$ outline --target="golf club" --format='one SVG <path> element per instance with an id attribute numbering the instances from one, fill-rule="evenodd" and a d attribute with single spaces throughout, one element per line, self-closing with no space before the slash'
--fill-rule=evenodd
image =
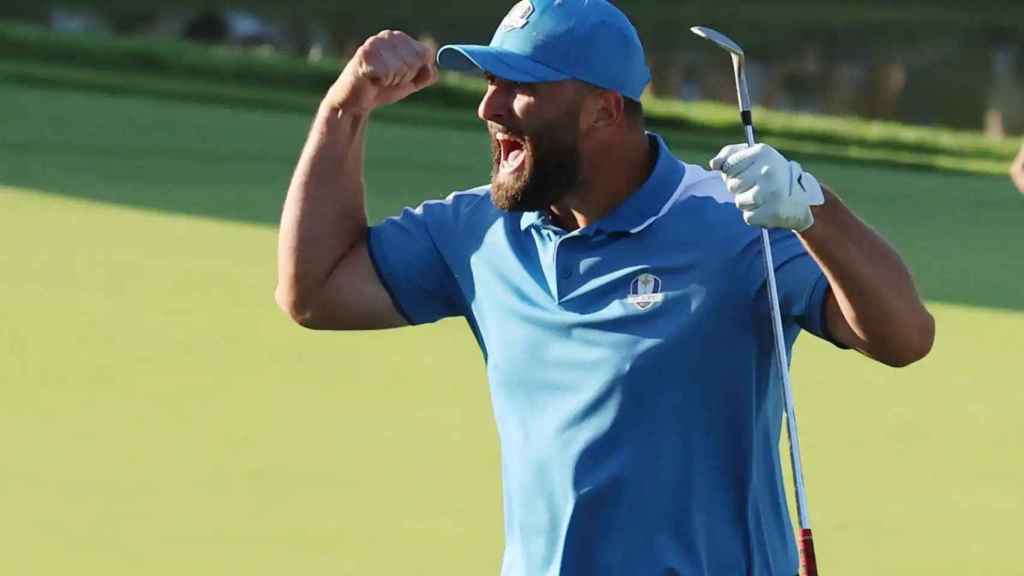
<path id="1" fill-rule="evenodd" d="M 763 250 L 768 282 L 768 292 L 772 315 L 776 357 L 783 383 L 784 399 L 794 485 L 801 534 L 799 548 L 804 576 L 817 576 L 817 566 L 808 512 L 796 417 L 781 318 L 771 245 L 767 229 L 762 229 Z M 741 116 L 748 146 L 755 146 L 755 140 L 749 94 L 745 74 L 744 52 L 740 46 L 722 33 L 707 27 L 695 26 L 690 29 L 693 33 L 714 43 L 721 48 L 729 52 L 732 58 Z"/>

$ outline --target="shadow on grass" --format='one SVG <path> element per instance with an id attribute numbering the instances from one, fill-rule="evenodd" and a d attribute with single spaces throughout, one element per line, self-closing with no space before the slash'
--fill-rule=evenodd
<path id="1" fill-rule="evenodd" d="M 13 112 L 0 135 L 0 184 L 35 189 L 58 195 L 173 213 L 275 226 L 295 160 L 306 134 L 315 102 L 303 110 L 219 106 L 170 98 L 111 97 L 107 92 L 0 86 L 0 109 Z M 874 163 L 803 152 L 794 155 L 838 191 L 861 216 L 885 234 L 911 265 L 923 294 L 931 300 L 1024 311 L 1024 257 L 1021 252 L 1024 203 L 1005 178 Z M 404 207 L 487 181 L 489 151 L 483 128 L 470 110 L 440 110 L 401 105 L 377 116 L 369 133 L 367 168 L 368 202 L 372 219 L 382 218 Z M 717 135 L 668 133 L 674 148 L 689 162 L 702 163 L 725 144 Z"/>

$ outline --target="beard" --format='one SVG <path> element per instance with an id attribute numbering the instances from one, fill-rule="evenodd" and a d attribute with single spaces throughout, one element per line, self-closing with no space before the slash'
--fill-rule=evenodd
<path id="1" fill-rule="evenodd" d="M 509 212 L 540 211 L 556 203 L 579 184 L 581 177 L 581 159 L 578 137 L 578 119 L 571 114 L 566 114 L 563 121 L 551 123 L 531 134 L 516 135 L 522 142 L 524 156 L 521 168 L 512 173 L 501 172 L 503 157 L 502 148 L 495 136 L 497 131 L 494 124 L 490 125 L 492 151 L 491 196 L 493 204 L 500 209 Z"/>

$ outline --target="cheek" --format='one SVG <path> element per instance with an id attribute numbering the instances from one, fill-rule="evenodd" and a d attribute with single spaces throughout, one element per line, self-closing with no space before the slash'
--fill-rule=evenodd
<path id="1" fill-rule="evenodd" d="M 514 114 L 515 118 L 521 129 L 525 130 L 536 125 L 540 112 L 534 99 L 527 95 L 523 94 L 518 94 L 511 100 L 511 107 Z"/>

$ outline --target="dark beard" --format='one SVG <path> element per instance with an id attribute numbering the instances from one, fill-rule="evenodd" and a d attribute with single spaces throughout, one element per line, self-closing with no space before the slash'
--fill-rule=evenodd
<path id="1" fill-rule="evenodd" d="M 578 185 L 581 176 L 580 157 L 577 134 L 577 121 L 549 125 L 543 132 L 525 138 L 525 170 L 513 177 L 499 177 L 501 150 L 495 138 L 491 136 L 493 166 L 491 176 L 491 198 L 495 206 L 505 211 L 514 212 L 540 211 L 556 203 L 567 193 Z"/>

